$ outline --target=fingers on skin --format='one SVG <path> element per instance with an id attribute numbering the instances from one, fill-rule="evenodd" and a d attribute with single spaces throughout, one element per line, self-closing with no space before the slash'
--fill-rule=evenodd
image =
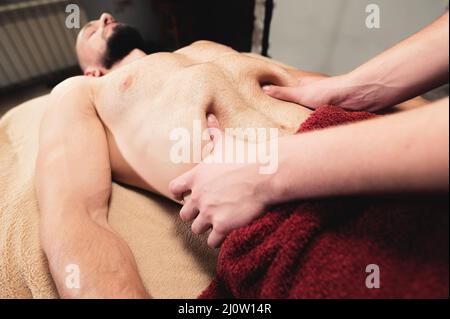
<path id="1" fill-rule="evenodd" d="M 172 181 L 169 185 L 169 190 L 172 195 L 178 200 L 183 200 L 183 195 L 191 190 L 190 185 L 191 178 L 193 174 L 193 170 L 191 170 L 180 176 Z"/>
<path id="2" fill-rule="evenodd" d="M 217 118 L 214 114 L 210 113 L 209 113 L 207 117 L 207 122 L 208 128 L 212 128 L 219 129 L 220 131 L 220 127 L 219 122 Z"/>
<path id="3" fill-rule="evenodd" d="M 194 205 L 192 200 L 188 200 L 184 205 L 180 211 L 180 218 L 185 222 L 191 221 L 195 219 L 199 214 L 199 212 L 198 208 Z"/>
<path id="4" fill-rule="evenodd" d="M 215 145 L 218 141 L 222 135 L 222 130 L 221 130 L 219 122 L 217 118 L 214 114 L 210 113 L 207 117 L 207 124 L 210 136 Z"/>
<path id="5" fill-rule="evenodd" d="M 274 86 L 270 85 L 272 86 L 265 86 L 263 89 L 266 94 L 274 98 L 287 101 L 290 102 L 299 103 L 300 99 L 300 95 L 299 88 L 297 87 L 284 87 Z"/>
<path id="6" fill-rule="evenodd" d="M 193 233 L 199 235 L 203 234 L 204 233 L 209 230 L 212 226 L 210 222 L 205 218 L 204 219 L 202 215 L 199 215 L 195 220 L 192 225 L 191 228 Z"/>
<path id="7" fill-rule="evenodd" d="M 221 130 L 217 128 L 209 128 L 209 132 L 212 142 L 213 140 L 214 146 L 214 147 L 217 146 L 221 145 L 221 143 L 222 135 L 223 135 Z"/>
<path id="8" fill-rule="evenodd" d="M 226 237 L 226 232 L 222 231 L 222 227 L 214 226 L 209 217 L 204 213 L 200 213 L 198 209 L 194 205 L 190 199 L 185 205 L 180 212 L 180 216 L 182 220 L 186 222 L 189 221 L 194 220 L 191 226 L 191 229 L 194 234 L 199 235 L 206 233 L 209 230 L 211 230 L 207 242 L 209 247 L 214 248 L 220 247 Z"/>
<path id="9" fill-rule="evenodd" d="M 216 248 L 220 247 L 225 239 L 225 235 L 224 235 L 213 229 L 210 234 L 207 241 L 208 246 L 212 248 Z"/>

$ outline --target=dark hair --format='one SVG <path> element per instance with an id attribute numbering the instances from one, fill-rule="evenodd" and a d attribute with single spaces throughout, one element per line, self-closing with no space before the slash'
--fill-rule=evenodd
<path id="1" fill-rule="evenodd" d="M 102 65 L 107 69 L 111 69 L 113 65 L 121 60 L 130 53 L 133 49 L 139 49 L 145 51 L 145 43 L 139 31 L 135 28 L 131 26 L 124 24 L 118 24 L 114 29 L 112 34 L 107 41 L 107 48 L 104 56 L 102 59 Z"/>

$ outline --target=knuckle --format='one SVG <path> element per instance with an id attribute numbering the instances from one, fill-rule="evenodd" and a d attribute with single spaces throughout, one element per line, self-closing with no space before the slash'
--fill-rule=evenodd
<path id="1" fill-rule="evenodd" d="M 199 231 L 198 230 L 197 224 L 193 223 L 191 226 L 191 230 L 194 234 L 198 235 Z"/>
<path id="2" fill-rule="evenodd" d="M 180 218 L 185 222 L 189 220 L 188 219 L 187 212 L 183 210 L 181 210 L 179 216 L 180 214 Z"/>
<path id="3" fill-rule="evenodd" d="M 217 248 L 218 244 L 217 246 L 217 243 L 210 239 L 209 238 L 207 243 L 210 248 Z"/>
<path id="4" fill-rule="evenodd" d="M 214 210 L 211 204 L 207 202 L 206 202 L 201 205 L 201 210 L 203 213 L 204 218 L 210 221 L 213 219 L 214 214 Z"/>
<path id="5" fill-rule="evenodd" d="M 224 222 L 220 220 L 219 221 L 216 220 L 215 224 L 214 222 L 214 229 L 217 234 L 221 236 L 227 235 L 226 234 L 229 232 L 229 228 Z"/>
<path id="6" fill-rule="evenodd" d="M 198 202 L 199 208 L 203 211 L 210 211 L 211 207 L 210 201 L 208 197 L 206 196 L 201 197 L 203 198 L 199 198 Z"/>
<path id="7" fill-rule="evenodd" d="M 201 198 L 198 192 L 192 192 L 190 196 L 190 201 L 196 206 L 198 206 L 200 202 Z"/>
<path id="8" fill-rule="evenodd" d="M 178 183 L 176 181 L 172 181 L 169 185 L 169 190 L 172 194 L 177 195 L 178 195 Z"/>
<path id="9" fill-rule="evenodd" d="M 202 205 L 199 208 L 199 209 L 201 213 L 202 218 L 204 218 L 204 219 L 209 221 L 211 216 L 211 210 L 206 207 Z"/>

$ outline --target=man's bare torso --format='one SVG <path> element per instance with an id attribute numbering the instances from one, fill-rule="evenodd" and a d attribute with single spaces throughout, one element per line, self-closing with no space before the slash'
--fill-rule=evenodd
<path id="1" fill-rule="evenodd" d="M 173 53 L 161 53 L 148 56 L 121 68 L 101 78 L 91 79 L 91 96 L 97 112 L 106 130 L 110 155 L 110 161 L 114 179 L 127 184 L 159 193 L 170 198 L 167 185 L 174 178 L 192 168 L 196 164 L 175 164 L 170 159 L 170 150 L 174 142 L 170 140 L 170 132 L 176 128 L 183 128 L 192 132 L 194 120 L 201 120 L 202 130 L 206 128 L 206 115 L 211 112 L 218 118 L 221 128 L 278 128 L 280 136 L 294 134 L 300 125 L 307 117 L 310 111 L 297 105 L 273 99 L 265 95 L 261 88 L 262 84 L 293 85 L 297 83 L 296 74 L 277 63 L 248 55 L 238 53 L 224 46 L 202 42 Z"/>

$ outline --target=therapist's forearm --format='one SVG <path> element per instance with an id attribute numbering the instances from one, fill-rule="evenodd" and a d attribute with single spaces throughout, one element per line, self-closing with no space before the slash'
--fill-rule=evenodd
<path id="1" fill-rule="evenodd" d="M 388 106 L 394 105 L 426 92 L 438 86 L 448 82 L 449 53 L 449 17 L 448 12 L 431 25 L 359 67 L 348 75 L 358 92 L 355 98 L 375 104 L 372 108 L 377 109 Z"/>
<path id="2" fill-rule="evenodd" d="M 437 192 L 448 191 L 449 169 L 449 117 L 448 98 L 424 108 L 381 118 L 362 123 L 348 125 L 284 138 L 279 140 L 279 167 L 277 172 L 270 180 L 271 203 L 278 203 L 292 200 L 336 196 L 407 192 Z"/>

